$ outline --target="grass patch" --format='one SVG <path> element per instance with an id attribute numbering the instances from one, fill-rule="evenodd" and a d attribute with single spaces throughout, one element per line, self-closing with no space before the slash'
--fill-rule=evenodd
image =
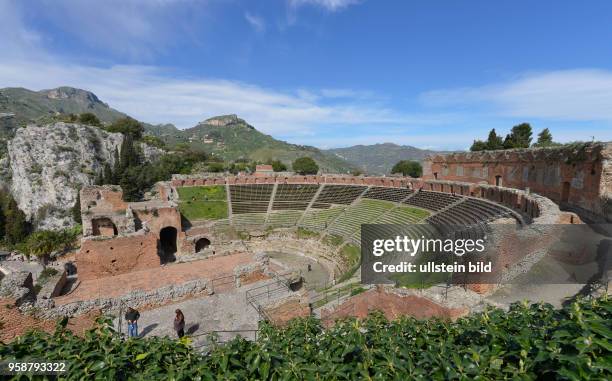
<path id="1" fill-rule="evenodd" d="M 304 228 L 298 227 L 297 232 L 297 238 L 299 239 L 303 239 L 316 238 L 320 236 L 319 232 L 312 231 Z"/>
<path id="2" fill-rule="evenodd" d="M 353 296 L 357 295 L 366 291 L 367 290 L 363 287 L 359 286 L 358 287 L 351 290 L 350 295 Z"/>
<path id="3" fill-rule="evenodd" d="M 335 235 L 328 235 L 323 238 L 323 242 L 328 245 L 331 246 L 339 246 L 343 243 L 344 239 L 342 237 Z"/>
<path id="4" fill-rule="evenodd" d="M 395 210 L 395 212 L 399 214 L 402 214 L 410 218 L 420 220 L 427 218 L 430 214 L 428 211 L 421 209 L 409 207 L 401 207 Z"/>
<path id="5" fill-rule="evenodd" d="M 228 218 L 228 211 L 227 202 L 223 201 L 184 201 L 179 204 L 179 210 L 186 219 L 191 221 L 196 220 L 213 220 Z"/>
<path id="6" fill-rule="evenodd" d="M 204 186 L 182 187 L 177 188 L 178 193 L 181 201 L 204 201 L 211 200 L 226 201 L 227 199 L 225 186 L 220 186 Z"/>
<path id="7" fill-rule="evenodd" d="M 351 278 L 358 269 L 359 269 L 361 261 L 361 249 L 357 246 L 352 244 L 348 244 L 343 246 L 339 254 L 345 259 L 349 266 L 348 272 L 346 272 L 339 278 L 338 283 L 343 282 Z"/>
<path id="8" fill-rule="evenodd" d="M 352 266 L 356 265 L 354 264 L 359 264 L 361 259 L 361 251 L 359 247 L 355 245 L 351 244 L 348 244 L 342 247 L 340 254 L 347 260 L 347 262 Z"/>

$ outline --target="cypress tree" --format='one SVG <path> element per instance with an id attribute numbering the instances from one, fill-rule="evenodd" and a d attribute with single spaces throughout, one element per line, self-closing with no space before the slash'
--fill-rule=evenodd
<path id="1" fill-rule="evenodd" d="M 74 205 L 72 208 L 72 214 L 73 218 L 76 222 L 80 224 L 82 223 L 81 212 L 80 193 L 80 189 L 77 189 L 77 197 Z"/>
<path id="2" fill-rule="evenodd" d="M 113 180 L 113 176 L 110 164 L 106 163 L 105 163 L 103 171 L 103 183 L 106 184 L 114 184 Z"/>
<path id="3" fill-rule="evenodd" d="M 110 183 L 113 184 L 118 184 L 120 179 L 121 167 L 120 157 L 119 152 L 117 147 L 116 146 L 114 152 L 113 167 L 112 174 Z"/>
<path id="4" fill-rule="evenodd" d="M 7 199 L 8 199 L 5 205 L 5 241 L 10 244 L 15 244 L 23 241 L 28 233 L 28 223 L 25 214 L 19 209 L 15 199 L 8 194 Z"/>

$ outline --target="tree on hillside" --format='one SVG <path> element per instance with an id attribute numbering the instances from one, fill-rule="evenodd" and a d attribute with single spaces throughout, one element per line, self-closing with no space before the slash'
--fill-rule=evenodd
<path id="1" fill-rule="evenodd" d="M 488 150 L 494 150 L 503 149 L 503 141 L 502 137 L 497 135 L 495 129 L 492 129 L 489 134 L 488 137 L 486 145 Z"/>
<path id="2" fill-rule="evenodd" d="M 470 151 L 474 152 L 479 151 L 483 151 L 487 150 L 487 143 L 481 140 L 474 140 L 472 146 L 470 147 Z"/>
<path id="3" fill-rule="evenodd" d="M 287 170 L 287 166 L 282 162 L 279 160 L 273 160 L 268 164 L 272 165 L 273 171 L 276 172 L 282 172 Z"/>
<path id="4" fill-rule="evenodd" d="M 503 143 L 504 149 L 521 148 L 527 148 L 530 146 L 532 138 L 532 129 L 529 123 L 522 123 L 517 125 L 512 128 L 511 133 L 506 136 Z"/>
<path id="5" fill-rule="evenodd" d="M 208 172 L 219 173 L 224 172 L 225 169 L 223 163 L 216 162 L 212 162 L 207 165 L 207 170 Z"/>
<path id="6" fill-rule="evenodd" d="M 420 163 L 416 161 L 403 160 L 396 163 L 392 168 L 391 173 L 394 174 L 400 173 L 404 176 L 409 176 L 415 178 L 419 178 L 422 174 L 422 167 Z"/>
<path id="7" fill-rule="evenodd" d="M 317 174 L 319 170 L 319 166 L 317 164 L 312 158 L 308 157 L 302 157 L 296 159 L 292 164 L 293 171 L 301 175 L 310 175 Z"/>
<path id="8" fill-rule="evenodd" d="M 544 128 L 538 135 L 538 139 L 537 142 L 532 145 L 535 147 L 550 147 L 562 145 L 559 143 L 557 143 L 553 141 L 553 137 L 548 128 Z"/>
<path id="9" fill-rule="evenodd" d="M 13 245 L 23 241 L 29 232 L 30 226 L 23 211 L 21 211 L 13 197 L 9 194 L 4 194 L 4 203 L 3 207 L 5 224 L 4 226 L 5 232 L 5 240 L 9 245 Z"/>
<path id="10" fill-rule="evenodd" d="M 80 123 L 93 126 L 100 126 L 102 125 L 100 121 L 96 115 L 92 113 L 83 113 L 79 115 L 78 120 Z"/>
<path id="11" fill-rule="evenodd" d="M 109 163 L 105 163 L 104 165 L 103 172 L 103 184 L 113 184 L 113 177 L 114 179 L 112 172 L 111 167 Z"/>
<path id="12" fill-rule="evenodd" d="M 33 255 L 38 258 L 41 264 L 45 266 L 48 261 L 50 254 L 61 248 L 61 244 L 60 236 L 57 232 L 48 230 L 40 230 L 31 234 L 26 242 L 25 246 L 28 255 Z"/>
<path id="13" fill-rule="evenodd" d="M 111 180 L 108 184 L 118 184 L 119 180 L 119 175 L 121 172 L 121 162 L 119 152 L 117 147 L 116 146 L 114 151 L 113 158 L 113 166 Z"/>
<path id="14" fill-rule="evenodd" d="M 2 196 L 0 192 L 0 241 L 1 243 L 4 239 L 5 235 L 5 223 L 4 210 L 4 206 L 2 200 Z"/>
<path id="15" fill-rule="evenodd" d="M 131 136 L 135 140 L 141 139 L 144 131 L 144 126 L 138 121 L 130 117 L 126 117 L 116 121 L 106 128 L 107 131 L 112 132 L 116 132 L 124 134 L 126 137 Z"/>
<path id="16" fill-rule="evenodd" d="M 124 137 L 121 147 L 119 156 L 120 162 L 120 168 L 125 169 L 139 165 L 141 162 L 141 156 L 139 150 L 134 143 L 134 138 L 129 134 Z"/>

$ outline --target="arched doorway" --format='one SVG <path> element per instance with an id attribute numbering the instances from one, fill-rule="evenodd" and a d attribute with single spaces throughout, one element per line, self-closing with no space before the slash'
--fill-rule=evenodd
<path id="1" fill-rule="evenodd" d="M 175 255 L 177 251 L 177 229 L 173 227 L 169 226 L 164 228 L 160 230 L 160 236 L 158 246 L 158 253 L 160 257 L 160 261 L 162 264 L 170 262 L 174 262 L 176 260 Z"/>
<path id="2" fill-rule="evenodd" d="M 200 252 L 205 249 L 209 247 L 211 243 L 209 239 L 205 238 L 201 238 L 197 240 L 195 246 L 195 251 L 196 253 Z"/>
<path id="3" fill-rule="evenodd" d="M 92 234 L 95 236 L 117 236 L 118 232 L 116 225 L 108 218 L 104 217 L 102 218 L 96 218 L 92 219 Z"/>

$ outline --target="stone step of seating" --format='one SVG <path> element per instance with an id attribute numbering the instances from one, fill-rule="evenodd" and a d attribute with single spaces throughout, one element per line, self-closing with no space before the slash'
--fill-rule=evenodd
<path id="1" fill-rule="evenodd" d="M 348 205 L 352 203 L 355 199 L 361 195 L 366 188 L 365 186 L 347 185 L 328 185 L 326 184 L 319 194 L 315 202 L 316 205 L 333 204 L 339 204 Z"/>
<path id="2" fill-rule="evenodd" d="M 232 222 L 234 226 L 241 227 L 259 227 L 265 225 L 266 213 L 245 213 L 243 214 L 237 214 L 232 216 Z"/>
<path id="3" fill-rule="evenodd" d="M 344 211 L 345 207 L 331 207 L 333 208 L 319 210 L 313 209 L 305 213 L 299 225 L 304 228 L 319 229 L 326 229 L 329 223 Z"/>
<path id="4" fill-rule="evenodd" d="M 443 209 L 460 200 L 463 197 L 440 192 L 428 191 L 419 191 L 413 196 L 404 201 L 404 203 L 420 207 L 431 210 L 438 211 Z"/>
<path id="5" fill-rule="evenodd" d="M 373 222 L 385 212 L 394 207 L 394 204 L 390 202 L 377 200 L 363 199 L 356 204 L 350 207 L 341 215 L 337 218 L 329 228 L 329 232 L 348 238 L 352 236 L 359 230 L 361 225 Z"/>
<path id="6" fill-rule="evenodd" d="M 410 195 L 413 191 L 409 189 L 405 188 L 398 188 L 378 187 L 372 186 L 363 196 L 363 198 L 383 200 L 387 201 L 398 202 L 404 199 Z"/>
<path id="7" fill-rule="evenodd" d="M 275 212 L 268 214 L 266 225 L 273 227 L 286 227 L 295 225 L 301 216 L 303 212 L 299 211 L 293 211 L 290 210 L 288 211 Z"/>

